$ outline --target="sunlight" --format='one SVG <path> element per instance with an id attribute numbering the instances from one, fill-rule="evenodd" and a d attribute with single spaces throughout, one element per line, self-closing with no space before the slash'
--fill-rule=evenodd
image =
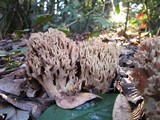
<path id="1" fill-rule="evenodd" d="M 111 20 L 110 18 L 110 20 L 117 23 L 124 23 L 126 20 L 126 15 L 124 5 L 123 7 L 122 2 L 120 2 L 119 5 L 120 9 L 120 13 L 118 15 L 115 10 L 110 13 Z"/>
<path id="2" fill-rule="evenodd" d="M 126 14 L 124 13 L 119 13 L 119 14 L 112 12 L 111 15 L 111 21 L 118 23 L 124 23 L 126 20 Z"/>
<path id="3" fill-rule="evenodd" d="M 41 0 L 37 0 L 37 3 L 41 2 L 39 1 Z M 37 6 L 40 6 L 40 4 L 37 4 Z"/>

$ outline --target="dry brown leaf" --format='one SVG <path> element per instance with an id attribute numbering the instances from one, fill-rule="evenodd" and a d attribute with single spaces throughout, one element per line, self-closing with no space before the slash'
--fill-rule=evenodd
<path id="1" fill-rule="evenodd" d="M 36 106 L 32 109 L 32 117 L 36 119 L 42 114 L 43 111 L 44 113 L 44 109 L 45 111 L 48 107 L 49 106 L 53 105 L 53 102 L 48 103 L 50 102 L 45 102 L 42 104 L 40 104 Z"/>
<path id="2" fill-rule="evenodd" d="M 132 112 L 128 102 L 126 98 L 123 94 L 119 94 L 116 99 L 115 102 L 113 110 L 113 112 L 112 116 L 113 120 L 133 120 Z"/>
<path id="3" fill-rule="evenodd" d="M 99 97 L 99 98 L 101 97 L 94 94 L 90 93 L 78 93 L 73 96 L 67 96 L 64 98 L 65 97 L 61 98 L 57 98 L 56 100 L 56 104 L 60 107 L 66 109 L 71 109 L 83 104 L 84 103 L 87 101 L 91 100 L 97 97 Z"/>
<path id="4" fill-rule="evenodd" d="M 27 99 L 23 98 L 23 99 L 19 97 L 11 95 L 7 95 L 3 93 L 5 92 L 0 91 L 0 97 L 1 97 L 9 103 L 16 107 L 17 108 L 21 109 L 23 111 L 17 111 L 19 109 L 16 109 L 17 112 L 16 112 L 17 115 L 20 113 L 17 113 L 18 112 L 20 112 L 27 111 L 31 113 L 33 118 L 35 118 L 35 119 L 39 117 L 39 116 L 46 108 L 52 104 L 53 104 L 53 99 L 43 98 L 45 99 L 37 98 L 28 99 L 26 98 Z M 5 106 L 1 104 L 0 105 L 0 114 L 1 112 L 1 108 Z M 20 120 L 22 120 L 21 118 Z"/>
<path id="5" fill-rule="evenodd" d="M 37 92 L 38 89 L 34 89 L 30 84 L 29 86 L 25 77 L 24 79 L 24 69 L 20 69 L 18 70 L 13 72 L 7 75 L 6 75 L 1 79 L 0 80 L 0 90 L 1 90 L 8 93 L 19 96 L 22 93 L 20 92 L 25 92 L 25 94 L 29 97 L 34 97 L 36 92 Z"/>
<path id="6" fill-rule="evenodd" d="M 1 79 L 0 80 L 0 90 L 4 91 L 8 93 L 10 93 L 16 95 L 20 95 L 20 90 L 21 92 L 20 88 L 21 90 L 20 85 L 26 80 L 22 79 L 14 79 L 9 76 L 8 76 L 6 77 L 5 77 Z"/>
<path id="7" fill-rule="evenodd" d="M 149 77 L 145 71 L 140 69 L 139 70 L 133 69 L 129 74 L 132 78 L 134 83 L 135 83 L 137 89 L 142 93 L 143 93 L 147 83 L 147 80 Z"/>
<path id="8" fill-rule="evenodd" d="M 6 114 L 7 115 L 5 120 L 28 120 L 29 118 L 29 111 L 27 111 L 21 110 L 9 105 L 1 105 L 0 108 L 0 114 Z"/>
<path id="9" fill-rule="evenodd" d="M 124 93 L 122 94 L 126 97 L 129 102 L 136 104 L 140 101 L 144 99 L 141 94 L 137 89 L 134 82 L 132 81 L 130 77 L 126 78 L 122 78 L 121 81 L 117 82 L 115 85 L 118 90 L 122 93 Z"/>
<path id="10" fill-rule="evenodd" d="M 3 93 L 0 92 L 0 96 L 5 100 L 16 107 L 21 109 L 24 110 L 28 111 L 32 111 L 33 107 L 37 106 L 39 103 L 38 103 L 31 101 L 22 100 L 21 98 L 21 100 L 15 97 L 12 97 L 8 95 L 8 96 Z"/>
<path id="11" fill-rule="evenodd" d="M 0 107 L 0 114 L 6 114 L 6 116 L 7 114 L 6 119 L 10 119 L 15 113 L 16 112 L 14 107 L 9 105 L 3 104 L 1 104 Z"/>
<path id="12" fill-rule="evenodd" d="M 7 68 L 0 68 L 0 73 L 3 73 L 6 69 Z"/>

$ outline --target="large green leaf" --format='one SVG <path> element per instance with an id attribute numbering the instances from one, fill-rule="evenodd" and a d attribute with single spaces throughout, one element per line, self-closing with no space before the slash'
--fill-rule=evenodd
<path id="1" fill-rule="evenodd" d="M 37 15 L 36 17 L 35 24 L 38 25 L 45 24 L 52 20 L 53 16 L 54 15 L 47 15 L 49 14 L 45 15 L 46 14 L 42 15 Z"/>
<path id="2" fill-rule="evenodd" d="M 90 101 L 74 109 L 70 110 L 66 110 L 61 108 L 56 105 L 53 105 L 46 110 L 38 119 L 39 120 L 111 120 L 112 118 L 112 113 L 113 107 L 117 94 L 111 93 L 110 94 L 106 94 L 100 95 L 103 99 L 97 99 L 99 98 Z"/>
<path id="3" fill-rule="evenodd" d="M 112 24 L 105 19 L 106 18 L 100 17 L 94 17 L 95 22 L 100 23 L 103 28 L 104 28 L 111 25 Z"/>
<path id="4" fill-rule="evenodd" d="M 0 8 L 6 8 L 7 6 L 5 1 L 4 0 L 0 0 Z"/>

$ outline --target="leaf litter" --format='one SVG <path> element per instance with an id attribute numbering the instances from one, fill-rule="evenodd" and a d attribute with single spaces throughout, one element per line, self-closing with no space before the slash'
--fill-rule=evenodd
<path id="1" fill-rule="evenodd" d="M 80 102 L 84 103 L 88 100 L 90 100 L 97 97 L 96 95 L 90 93 L 90 98 L 85 97 L 84 100 L 82 96 L 84 95 L 89 96 L 84 93 L 77 94 L 77 96 L 67 97 L 69 98 L 65 99 L 64 98 L 54 101 L 55 98 L 49 98 L 46 94 L 42 87 L 37 83 L 33 83 L 30 81 L 28 81 L 25 75 L 25 54 L 27 50 L 26 42 L 27 40 L 14 41 L 10 40 L 1 40 L 0 43 L 0 91 L 1 101 L 3 101 L 6 105 L 5 110 L 4 107 L 0 107 L 0 113 L 3 114 L 7 114 L 7 119 L 11 118 L 14 120 L 16 115 L 19 119 L 17 120 L 22 120 L 22 118 L 26 120 L 29 118 L 38 118 L 46 108 L 52 104 L 58 103 L 60 107 L 65 108 L 67 107 L 62 105 L 66 104 L 69 106 L 66 108 L 74 108 L 74 101 L 71 105 L 68 101 L 72 99 L 78 100 L 80 98 Z M 122 46 L 120 58 L 119 57 L 120 64 L 120 68 L 123 69 L 122 71 L 126 72 L 132 69 L 133 65 L 132 59 L 134 54 L 137 50 L 138 46 L 133 43 L 132 41 L 125 42 L 121 39 L 125 39 L 122 37 L 114 37 L 116 38 L 111 37 L 107 37 L 107 42 L 116 42 L 116 43 L 121 45 Z M 123 112 L 129 119 L 133 116 L 130 113 L 130 109 L 133 110 L 128 106 L 130 106 L 128 102 L 129 101 L 129 97 L 124 98 L 125 94 L 124 93 L 124 97 L 121 93 L 117 98 L 114 106 L 113 113 L 113 118 L 116 119 L 115 114 L 118 109 L 117 110 L 115 106 L 122 106 L 119 104 L 126 104 L 129 113 Z M 135 80 L 131 82 L 137 82 L 137 78 L 134 78 L 136 79 Z M 114 86 L 118 88 L 118 84 Z M 122 111 L 117 112 L 121 114 Z M 14 63 L 18 63 L 15 66 Z M 106 39 L 105 37 L 101 40 Z M 8 111 L 9 112 L 4 112 L 4 111 Z M 130 79 L 132 78 L 128 78 L 126 79 Z M 139 42 L 138 38 L 137 41 Z"/>

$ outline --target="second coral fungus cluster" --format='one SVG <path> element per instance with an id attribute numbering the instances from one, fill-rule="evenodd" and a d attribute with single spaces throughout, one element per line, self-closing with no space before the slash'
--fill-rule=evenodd
<path id="1" fill-rule="evenodd" d="M 139 50 L 135 55 L 134 60 L 135 58 L 135 65 L 136 69 L 142 71 L 140 70 L 146 71 L 147 75 L 149 76 L 146 82 L 146 86 L 144 90 L 144 95 L 146 98 L 146 112 L 149 117 L 149 119 L 153 119 L 158 120 L 160 117 L 160 81 L 160 37 L 156 37 L 158 38 L 148 39 L 147 39 L 141 42 L 141 45 Z"/>

